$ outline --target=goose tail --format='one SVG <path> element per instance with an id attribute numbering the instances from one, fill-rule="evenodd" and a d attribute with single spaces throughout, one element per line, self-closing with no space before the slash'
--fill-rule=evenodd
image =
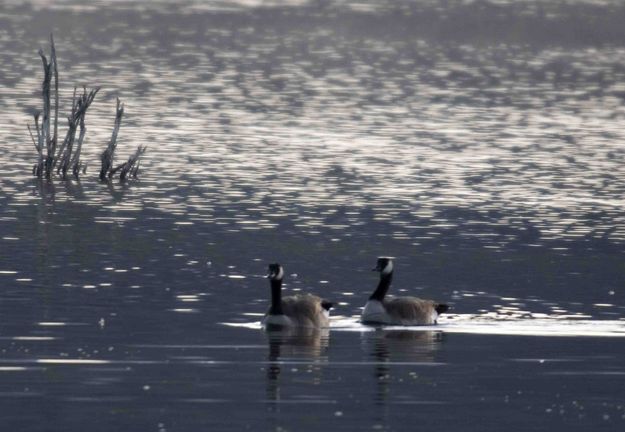
<path id="1" fill-rule="evenodd" d="M 440 315 L 441 314 L 446 312 L 449 310 L 449 306 L 446 304 L 437 304 L 435 307 L 436 312 Z"/>
<path id="2" fill-rule="evenodd" d="M 321 302 L 321 306 L 325 311 L 329 311 L 333 306 L 334 308 L 334 303 L 326 300 L 322 300 Z"/>

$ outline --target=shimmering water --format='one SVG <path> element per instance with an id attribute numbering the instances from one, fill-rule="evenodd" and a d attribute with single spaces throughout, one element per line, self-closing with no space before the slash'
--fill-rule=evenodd
<path id="1" fill-rule="evenodd" d="M 4 1 L 0 7 L 0 394 L 2 430 L 135 430 L 158 431 L 225 430 L 410 430 L 432 428 L 451 430 L 622 430 L 625 423 L 624 346 L 625 136 L 625 7 L 617 0 L 419 1 L 273 1 L 35 2 Z M 56 39 L 63 106 L 69 105 L 74 84 L 103 87 L 87 116 L 88 131 L 83 154 L 90 167 L 80 181 L 38 182 L 29 175 L 36 156 L 25 125 L 40 105 L 41 64 L 36 52 L 53 30 Z M 355 320 L 376 281 L 370 270 L 378 254 L 397 257 L 393 292 L 446 300 L 454 310 L 436 329 L 371 329 Z M 266 264 L 273 260 L 285 265 L 288 291 L 311 291 L 338 302 L 331 330 L 265 335 L 256 325 L 267 305 Z M 111 133 L 117 95 L 127 104 L 117 153 L 123 159 L 139 145 L 149 146 L 139 181 L 123 185 L 97 182 L 98 157 Z"/>

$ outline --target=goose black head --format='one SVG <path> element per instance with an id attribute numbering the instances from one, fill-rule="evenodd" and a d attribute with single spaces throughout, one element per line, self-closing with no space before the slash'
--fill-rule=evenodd
<path id="1" fill-rule="evenodd" d="M 268 269 L 267 277 L 272 280 L 282 280 L 284 273 L 283 269 L 281 265 L 277 263 L 273 263 L 275 264 L 269 264 Z"/>
<path id="2" fill-rule="evenodd" d="M 377 271 L 381 273 L 383 275 L 387 275 L 393 272 L 393 262 L 391 257 L 379 257 L 375 268 L 373 268 L 373 271 Z"/>

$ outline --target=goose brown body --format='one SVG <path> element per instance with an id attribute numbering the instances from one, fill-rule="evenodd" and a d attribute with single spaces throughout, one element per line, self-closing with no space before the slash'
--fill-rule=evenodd
<path id="1" fill-rule="evenodd" d="M 400 297 L 384 300 L 383 304 L 392 324 L 411 325 L 420 325 L 435 324 L 438 314 L 436 313 L 437 303 L 431 300 L 422 299 L 415 297 Z"/>
<path id="2" fill-rule="evenodd" d="M 293 326 L 302 327 L 329 327 L 329 314 L 323 307 L 324 300 L 317 296 L 309 294 L 303 295 L 288 296 L 282 298 L 282 306 L 283 314 L 291 320 Z M 270 314 L 268 310 L 267 315 Z"/>

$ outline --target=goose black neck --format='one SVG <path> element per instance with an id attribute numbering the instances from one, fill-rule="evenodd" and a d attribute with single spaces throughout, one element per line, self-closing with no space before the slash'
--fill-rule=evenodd
<path id="1" fill-rule="evenodd" d="M 275 280 L 273 279 L 270 281 L 271 285 L 271 306 L 269 314 L 274 315 L 283 315 L 281 295 L 282 285 L 282 279 Z"/>
<path id="2" fill-rule="evenodd" d="M 378 301 L 382 302 L 384 299 L 391 284 L 392 280 L 392 272 L 387 274 L 381 274 L 380 281 L 376 289 L 369 299 Z"/>

